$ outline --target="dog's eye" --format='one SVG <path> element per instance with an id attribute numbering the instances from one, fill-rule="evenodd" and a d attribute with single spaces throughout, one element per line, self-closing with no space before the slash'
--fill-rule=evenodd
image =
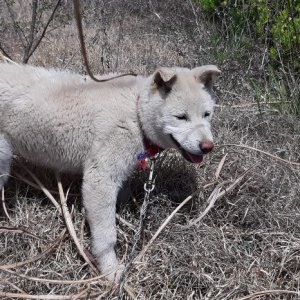
<path id="1" fill-rule="evenodd" d="M 204 117 L 209 117 L 210 115 L 210 111 L 209 113 L 208 111 L 204 113 Z"/>
<path id="2" fill-rule="evenodd" d="M 181 114 L 183 115 L 176 115 L 175 117 L 179 120 L 183 120 L 187 121 L 188 120 L 188 116 L 185 114 Z"/>

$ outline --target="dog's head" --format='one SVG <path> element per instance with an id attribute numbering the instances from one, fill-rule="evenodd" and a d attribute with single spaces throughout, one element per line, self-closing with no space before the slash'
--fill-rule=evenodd
<path id="1" fill-rule="evenodd" d="M 202 161 L 203 155 L 211 151 L 214 146 L 210 123 L 213 115 L 213 110 L 215 101 L 212 90 L 213 85 L 217 77 L 220 73 L 219 69 L 213 65 L 206 65 L 191 70 L 183 68 L 162 68 L 157 70 L 151 78 L 151 86 L 146 105 L 143 110 L 143 115 L 146 114 L 145 109 L 156 108 L 150 113 L 151 117 L 148 121 L 151 125 L 149 137 L 156 143 L 164 148 L 177 148 L 187 160 L 194 163 L 198 163 Z"/>

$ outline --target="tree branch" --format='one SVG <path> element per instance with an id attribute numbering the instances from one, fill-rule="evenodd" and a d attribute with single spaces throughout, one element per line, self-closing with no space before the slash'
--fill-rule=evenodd
<path id="1" fill-rule="evenodd" d="M 34 39 L 36 30 L 37 9 L 38 5 L 38 0 L 32 0 L 32 15 L 30 27 L 30 32 L 27 45 L 26 44 L 23 58 L 23 62 L 27 62 L 28 61 L 27 57 L 28 58 L 31 48 L 33 44 Z"/>
<path id="2" fill-rule="evenodd" d="M 61 0 L 58 0 L 52 12 L 52 13 L 44 27 L 44 28 L 40 36 L 31 49 L 26 58 L 26 59 L 22 62 L 27 63 L 29 59 L 35 51 L 41 42 L 44 37 L 49 26 L 54 17 L 55 13 L 57 10 L 60 4 Z"/>

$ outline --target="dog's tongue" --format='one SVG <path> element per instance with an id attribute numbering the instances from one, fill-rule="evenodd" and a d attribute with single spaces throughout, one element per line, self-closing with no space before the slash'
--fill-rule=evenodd
<path id="1" fill-rule="evenodd" d="M 191 153 L 187 153 L 189 157 L 193 163 L 201 163 L 203 160 L 203 155 L 195 155 Z"/>

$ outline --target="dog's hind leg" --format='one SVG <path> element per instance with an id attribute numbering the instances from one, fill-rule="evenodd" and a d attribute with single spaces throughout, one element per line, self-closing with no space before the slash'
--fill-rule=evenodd
<path id="1" fill-rule="evenodd" d="M 7 180 L 10 173 L 10 168 L 12 156 L 12 153 L 11 146 L 9 142 L 4 136 L 3 134 L 0 134 L 0 191 L 1 191 L 4 185 Z"/>

